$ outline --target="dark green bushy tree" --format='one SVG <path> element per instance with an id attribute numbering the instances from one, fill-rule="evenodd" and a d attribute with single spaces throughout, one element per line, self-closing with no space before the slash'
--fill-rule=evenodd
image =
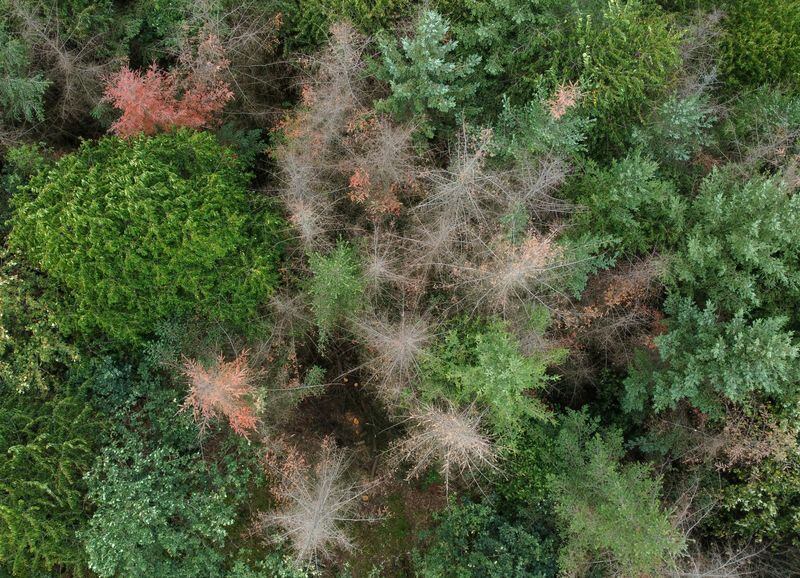
<path id="1" fill-rule="evenodd" d="M 600 152 L 607 148 L 618 149 L 624 144 L 631 126 L 641 120 L 648 106 L 662 95 L 669 79 L 675 72 L 680 63 L 679 46 L 681 37 L 668 15 L 651 5 L 638 0 L 610 0 L 602 13 L 583 15 L 576 32 L 579 51 L 574 57 L 582 59 L 581 86 L 585 93 L 582 101 L 587 112 L 598 119 L 592 140 Z"/>
<path id="2" fill-rule="evenodd" d="M 209 134 L 183 130 L 150 138 L 141 136 L 127 141 L 112 137 L 85 144 L 75 153 L 61 158 L 52 169 L 38 174 L 16 195 L 11 246 L 67 289 L 71 299 L 60 308 L 66 325 L 87 332 L 100 329 L 119 341 L 134 342 L 151 333 L 161 319 L 195 314 L 243 327 L 276 283 L 276 217 L 268 211 L 251 212 L 246 191 L 248 177 L 237 160 Z"/>
<path id="3" fill-rule="evenodd" d="M 95 511 L 81 537 L 86 547 L 89 568 L 100 577 L 125 576 L 162 576 L 166 578 L 209 578 L 226 576 L 224 549 L 230 529 L 251 484 L 256 485 L 260 479 L 256 475 L 255 454 L 239 436 L 228 436 L 213 440 L 198 436 L 197 428 L 188 412 L 179 413 L 179 401 L 185 393 L 172 386 L 165 364 L 176 355 L 177 343 L 166 337 L 149 345 L 140 365 L 132 367 L 106 360 L 83 366 L 82 377 L 109 414 L 127 416 L 110 433 L 110 439 L 87 476 L 88 496 Z"/>
<path id="4" fill-rule="evenodd" d="M 733 170 L 722 169 L 713 171 L 701 184 L 699 193 L 688 211 L 686 241 L 673 259 L 670 275 L 671 283 L 679 292 L 694 297 L 697 304 L 712 300 L 723 313 L 731 315 L 741 310 L 746 313 L 758 308 L 778 314 L 800 298 L 800 196 L 791 195 L 779 177 L 769 178 L 757 176 L 745 181 Z"/>
<path id="5" fill-rule="evenodd" d="M 77 534 L 87 524 L 86 487 L 82 477 L 89 469 L 99 448 L 105 424 L 83 395 L 79 391 L 64 390 L 56 394 L 33 392 L 22 394 L 12 390 L 10 385 L 0 380 L 0 567 L 9 571 L 15 576 L 37 578 L 59 570 L 81 575 L 86 567 L 86 558 Z"/>
<path id="6" fill-rule="evenodd" d="M 228 499 L 223 480 L 208 470 L 198 454 L 183 455 L 171 447 L 158 447 L 147 451 L 138 439 L 132 436 L 119 443 L 105 449 L 88 478 L 90 498 L 95 505 L 96 510 L 83 537 L 86 545 L 90 568 L 101 577 L 125 576 L 202 577 L 223 576 L 221 567 L 223 560 L 220 550 L 224 542 L 228 527 L 235 521 L 235 509 Z"/>
<path id="7" fill-rule="evenodd" d="M 666 513 L 661 510 L 659 502 L 660 482 L 645 465 L 634 463 L 622 465 L 620 461 L 624 454 L 622 434 L 616 429 L 601 435 L 598 420 L 583 412 L 570 411 L 564 418 L 556 443 L 558 470 L 550 480 L 556 503 L 556 511 L 566 529 L 567 541 L 562 550 L 560 565 L 564 572 L 582 575 L 593 560 L 601 559 L 610 564 L 612 575 L 637 576 L 657 573 L 683 550 L 683 541 L 671 524 Z"/>
<path id="8" fill-rule="evenodd" d="M 584 208 L 576 215 L 575 222 L 579 230 L 610 238 L 612 246 L 622 253 L 628 254 L 645 253 L 655 248 L 664 249 L 672 246 L 681 234 L 685 209 L 684 201 L 678 196 L 672 183 L 658 176 L 658 163 L 634 153 L 619 161 L 615 160 L 606 168 L 589 161 L 585 173 L 575 185 L 575 200 Z"/>
<path id="9" fill-rule="evenodd" d="M 792 405 L 797 399 L 797 384 L 800 377 L 800 350 L 791 332 L 785 330 L 787 319 L 783 317 L 760 318 L 749 323 L 741 313 L 724 322 L 719 320 L 714 306 L 710 303 L 701 311 L 690 300 L 673 296 L 666 302 L 665 311 L 669 316 L 669 332 L 655 339 L 664 367 L 652 372 L 645 368 L 636 368 L 626 381 L 626 395 L 625 406 L 630 410 L 641 410 L 648 396 L 652 394 L 653 406 L 656 411 L 675 407 L 678 402 L 685 400 L 698 409 L 716 418 L 724 417 L 726 401 L 747 407 L 753 395 L 767 396 L 783 404 Z"/>
<path id="10" fill-rule="evenodd" d="M 543 537 L 524 525 L 513 523 L 497 512 L 490 500 L 490 502 L 479 504 L 469 502 L 459 505 L 453 503 L 437 517 L 438 525 L 429 535 L 431 547 L 421 555 L 416 556 L 416 577 L 425 578 L 547 578 L 557 576 L 557 562 L 555 544 L 551 538 Z"/>
<path id="11" fill-rule="evenodd" d="M 731 89 L 745 85 L 754 87 L 767 83 L 785 83 L 796 89 L 800 88 L 800 5 L 792 0 L 733 0 L 727 8 L 724 23 L 724 32 L 721 42 L 722 72 Z"/>

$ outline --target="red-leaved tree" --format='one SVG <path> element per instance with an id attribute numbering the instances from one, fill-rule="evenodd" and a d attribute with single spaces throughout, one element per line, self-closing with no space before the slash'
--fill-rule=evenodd
<path id="1" fill-rule="evenodd" d="M 227 62 L 216 47 L 217 42 L 212 36 L 198 46 L 196 57 L 191 62 L 184 58 L 177 69 L 169 72 L 161 70 L 154 64 L 144 73 L 124 67 L 109 78 L 103 99 L 122 111 L 121 117 L 111 126 L 111 132 L 125 138 L 141 133 L 149 134 L 179 126 L 199 129 L 212 124 L 225 105 L 234 96 L 228 85 L 220 76 L 227 68 Z"/>
<path id="2" fill-rule="evenodd" d="M 221 355 L 208 367 L 194 359 L 184 359 L 183 372 L 189 382 L 189 392 L 181 410 L 191 408 L 195 419 L 201 425 L 201 431 L 207 427 L 210 420 L 221 415 L 225 416 L 236 433 L 245 437 L 256 428 L 258 422 L 251 401 L 254 390 L 252 382 L 255 374 L 247 362 L 246 350 L 229 363 Z"/>

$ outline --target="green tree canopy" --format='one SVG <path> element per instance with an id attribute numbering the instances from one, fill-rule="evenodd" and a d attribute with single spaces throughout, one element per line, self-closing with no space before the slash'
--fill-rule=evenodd
<path id="1" fill-rule="evenodd" d="M 25 45 L 20 39 L 12 37 L 7 31 L 2 21 L 0 21 L 0 110 L 5 120 L 34 122 L 44 120 L 44 107 L 43 100 L 44 94 L 50 83 L 39 74 L 32 74 L 28 73 L 29 61 L 29 56 Z"/>
<path id="2" fill-rule="evenodd" d="M 164 360 L 175 358 L 177 345 L 170 336 L 161 341 L 148 343 L 147 353 L 137 366 L 122 365 L 109 359 L 85 365 L 81 375 L 96 397 L 104 401 L 106 411 L 111 415 L 125 415 L 127 419 L 117 421 L 86 479 L 88 490 L 87 497 L 94 513 L 80 536 L 85 546 L 89 569 L 102 578 L 121 576 L 156 576 L 166 578 L 221 578 L 225 575 L 225 552 L 229 530 L 236 520 L 239 508 L 249 489 L 261 482 L 256 480 L 256 455 L 244 440 L 236 436 L 200 437 L 189 412 L 179 412 L 182 390 L 173 385 L 171 372 L 165 370 Z"/>
<path id="3" fill-rule="evenodd" d="M 673 245 L 682 231 L 685 206 L 683 199 L 677 194 L 673 183 L 659 176 L 657 163 L 635 152 L 620 160 L 615 160 L 605 168 L 589 160 L 585 173 L 576 184 L 574 193 L 577 201 L 583 208 L 574 218 L 579 231 L 587 231 L 600 236 L 609 238 L 612 246 L 625 254 L 643 254 L 655 248 L 665 249 Z"/>
<path id="4" fill-rule="evenodd" d="M 416 557 L 416 576 L 421 578 L 554 578 L 557 574 L 557 562 L 553 538 L 540 536 L 535 530 L 507 519 L 496 510 L 492 500 L 480 504 L 467 502 L 461 505 L 453 503 L 437 517 L 438 524 L 429 536 L 431 547 L 422 555 Z"/>
<path id="5" fill-rule="evenodd" d="M 580 412 L 569 411 L 564 417 L 556 443 L 558 470 L 551 478 L 551 488 L 556 498 L 556 511 L 566 528 L 567 542 L 562 550 L 560 562 L 563 572 L 583 575 L 589 563 L 600 558 L 611 565 L 611 575 L 634 576 L 655 574 L 682 551 L 683 543 L 659 503 L 660 482 L 645 465 L 634 463 L 622 465 L 620 461 L 624 454 L 621 431 L 611 430 L 601 435 L 598 419 L 590 417 L 586 411 Z"/>
<path id="6" fill-rule="evenodd" d="M 550 410 L 530 393 L 543 388 L 555 378 L 547 374 L 548 367 L 561 361 L 566 353 L 563 349 L 541 352 L 528 357 L 522 354 L 518 344 L 501 321 L 484 324 L 464 322 L 449 330 L 440 344 L 432 349 L 422 365 L 422 397 L 429 401 L 449 400 L 459 405 L 475 403 L 487 409 L 487 420 L 496 435 L 511 445 L 528 418 L 548 420 L 552 417 Z"/>
<path id="7" fill-rule="evenodd" d="M 100 438 L 105 428 L 102 420 L 83 396 L 76 392 L 64 391 L 58 394 L 34 392 L 19 394 L 0 381 L 0 567 L 11 571 L 14 576 L 37 578 L 53 571 L 57 568 L 79 573 L 86 568 L 85 555 L 77 534 L 87 523 L 86 487 L 82 477 L 89 469 L 99 448 Z"/>
<path id="8" fill-rule="evenodd" d="M 651 4 L 640 0 L 610 0 L 600 14 L 589 11 L 582 17 L 575 32 L 577 49 L 572 58 L 582 59 L 581 86 L 585 93 L 583 100 L 584 108 L 598 121 L 593 132 L 593 141 L 599 147 L 619 148 L 624 142 L 631 126 L 642 118 L 649 104 L 657 100 L 663 93 L 670 77 L 675 73 L 680 63 L 679 47 L 681 35 L 669 16 Z"/>
<path id="9" fill-rule="evenodd" d="M 742 309 L 745 313 L 758 309 L 776 313 L 791 310 L 791 304 L 800 299 L 800 196 L 792 195 L 779 176 L 770 178 L 758 176 L 745 180 L 733 169 L 715 170 L 702 181 L 699 193 L 688 211 L 686 241 L 672 260 L 671 283 L 680 293 L 692 296 L 698 304 L 713 300 L 723 313 L 731 315 Z"/>
<path id="10" fill-rule="evenodd" d="M 38 174 L 16 195 L 11 246 L 66 288 L 70 297 L 60 308 L 67 325 L 88 333 L 98 329 L 121 341 L 134 342 L 151 333 L 160 319 L 196 314 L 243 327 L 276 283 L 276 217 L 266 210 L 255 210 L 249 205 L 246 187 L 249 177 L 232 153 L 219 145 L 211 134 L 180 130 L 174 133 L 130 139 L 105 138 L 96 143 L 85 142 L 77 152 L 61 158 L 51 170 Z"/>
<path id="11" fill-rule="evenodd" d="M 741 313 L 726 321 L 719 321 L 715 306 L 710 303 L 701 311 L 690 300 L 673 296 L 667 302 L 665 310 L 669 316 L 669 332 L 655 339 L 664 367 L 651 372 L 645 367 L 635 368 L 626 382 L 626 408 L 641 411 L 648 396 L 652 394 L 653 406 L 656 411 L 674 407 L 680 400 L 686 400 L 700 410 L 718 418 L 724 416 L 725 402 L 735 402 L 747 408 L 752 395 L 759 394 L 790 405 L 797 400 L 797 384 L 800 377 L 800 350 L 791 332 L 785 330 L 787 319 L 783 317 L 759 318 L 749 323 Z"/>
<path id="12" fill-rule="evenodd" d="M 428 137 L 432 137 L 434 130 L 433 119 L 452 118 L 464 107 L 469 96 L 474 93 L 475 86 L 467 80 L 481 57 L 471 55 L 460 60 L 455 60 L 453 52 L 458 44 L 447 38 L 450 23 L 435 11 L 423 10 L 415 21 L 413 37 L 405 37 L 399 42 L 385 35 L 380 40 L 382 66 L 379 70 L 379 77 L 389 82 L 391 95 L 378 103 L 378 109 L 388 112 L 400 120 L 414 120 L 421 123 L 421 128 Z"/>

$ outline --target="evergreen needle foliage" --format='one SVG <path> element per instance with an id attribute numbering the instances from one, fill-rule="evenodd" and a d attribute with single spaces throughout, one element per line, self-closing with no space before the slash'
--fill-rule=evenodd
<path id="1" fill-rule="evenodd" d="M 609 566 L 614 574 L 629 576 L 656 573 L 668 567 L 669 563 L 683 551 L 683 540 L 659 506 L 660 481 L 651 476 L 648 467 L 642 464 L 619 464 L 624 453 L 622 436 L 618 430 L 612 430 L 601 436 L 598 420 L 583 412 L 569 411 L 563 419 L 555 448 L 560 467 L 551 482 L 556 501 L 556 511 L 566 527 L 568 540 L 561 553 L 560 564 L 564 573 L 584 574 L 593 563 L 602 561 Z"/>
<path id="2" fill-rule="evenodd" d="M 715 306 L 709 302 L 702 311 L 688 300 L 674 297 L 667 301 L 665 311 L 670 315 L 669 332 L 655 339 L 664 366 L 651 374 L 644 368 L 635 370 L 626 381 L 626 406 L 630 409 L 641 410 L 651 386 L 654 410 L 661 411 L 685 400 L 701 411 L 717 418 L 723 418 L 728 401 L 750 407 L 755 395 L 764 396 L 787 406 L 797 401 L 797 381 L 800 376 L 800 350 L 792 333 L 785 329 L 788 320 L 784 317 L 760 318 L 748 323 L 741 312 L 728 321 L 719 321 Z"/>
<path id="3" fill-rule="evenodd" d="M 239 162 L 209 134 L 182 130 L 172 133 L 123 141 L 112 137 L 94 143 L 86 142 L 76 153 L 64 156 L 48 171 L 40 173 L 17 195 L 11 246 L 65 287 L 69 297 L 58 311 L 66 326 L 88 333 L 100 329 L 119 341 L 135 342 L 152 333 L 160 320 L 196 314 L 242 327 L 275 284 L 276 244 L 276 218 L 264 210 L 257 218 L 249 212 L 246 188 L 248 177 Z"/>
<path id="4" fill-rule="evenodd" d="M 311 306 L 319 332 L 319 345 L 324 347 L 337 323 L 355 314 L 362 306 L 361 300 L 365 286 L 361 271 L 361 266 L 357 252 L 345 242 L 340 241 L 330 254 L 313 253 L 309 258 L 309 266 L 313 275 L 310 287 Z"/>
<path id="5" fill-rule="evenodd" d="M 413 37 L 403 37 L 398 44 L 387 36 L 383 37 L 380 42 L 383 66 L 380 75 L 387 80 L 391 89 L 391 95 L 378 103 L 378 109 L 390 113 L 400 120 L 412 120 L 417 121 L 426 137 L 433 137 L 436 120 L 453 119 L 474 92 L 475 87 L 467 81 L 480 59 L 477 55 L 472 55 L 460 61 L 452 57 L 458 43 L 446 38 L 449 30 L 449 22 L 435 11 L 423 10 L 415 21 Z"/>
<path id="6" fill-rule="evenodd" d="M 50 574 L 60 568 L 79 574 L 86 569 L 86 556 L 78 532 L 87 525 L 87 511 L 85 505 L 86 486 L 83 477 L 88 471 L 99 448 L 100 435 L 105 425 L 83 395 L 77 392 L 65 391 L 55 395 L 38 393 L 20 394 L 1 384 L 0 389 L 0 564 L 16 576 L 32 578 Z"/>
<path id="7" fill-rule="evenodd" d="M 502 578 L 714 576 L 795 576 L 800 558 L 800 1 L 779 0 L 0 0 L 0 577 L 309 578 Z"/>
<path id="8" fill-rule="evenodd" d="M 673 261 L 671 281 L 681 292 L 693 296 L 699 304 L 705 299 L 712 300 L 724 313 L 733 314 L 740 310 L 747 312 L 760 309 L 769 312 L 789 312 L 785 305 L 800 296 L 800 196 L 791 194 L 782 178 L 758 176 L 745 180 L 733 170 L 714 170 L 702 181 L 699 192 L 688 211 L 689 224 L 685 242 Z"/>
<path id="9" fill-rule="evenodd" d="M 0 20 L 0 109 L 5 120 L 33 122 L 44 120 L 44 108 L 43 97 L 50 83 L 39 74 L 32 75 L 28 72 L 29 64 L 29 57 L 25 45 L 20 39 L 12 38 Z"/>
<path id="10" fill-rule="evenodd" d="M 546 374 L 548 366 L 563 359 L 563 351 L 556 350 L 527 357 L 522 355 L 517 344 L 502 323 L 496 321 L 483 327 L 466 325 L 448 331 L 440 345 L 432 350 L 423 367 L 422 398 L 434 401 L 442 399 L 459 404 L 477 404 L 487 411 L 486 419 L 495 434 L 510 443 L 519 433 L 526 418 L 545 420 L 551 419 L 552 415 L 548 408 L 529 393 L 543 388 L 554 379 Z"/>

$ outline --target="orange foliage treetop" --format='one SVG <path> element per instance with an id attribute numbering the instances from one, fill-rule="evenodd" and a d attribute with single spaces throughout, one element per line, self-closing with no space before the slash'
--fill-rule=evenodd
<path id="1" fill-rule="evenodd" d="M 125 67 L 109 78 L 103 99 L 122 111 L 122 115 L 111 127 L 110 131 L 125 138 L 142 133 L 149 135 L 175 127 L 188 127 L 197 129 L 210 125 L 228 102 L 234 96 L 227 83 L 220 78 L 220 73 L 227 69 L 227 61 L 219 56 L 219 51 L 215 49 L 216 40 L 212 36 L 199 45 L 197 57 L 191 62 L 184 58 L 177 70 L 166 72 L 153 63 L 144 73 Z"/>
<path id="2" fill-rule="evenodd" d="M 201 430 L 206 428 L 210 420 L 221 414 L 227 418 L 232 428 L 237 434 L 247 437 L 248 433 L 256 428 L 258 421 L 250 400 L 254 390 L 252 384 L 254 373 L 247 363 L 247 352 L 244 351 L 232 361 L 228 362 L 220 355 L 212 366 L 207 367 L 195 360 L 189 359 L 184 360 L 183 372 L 189 381 L 190 389 L 182 409 L 192 408 L 195 420 L 201 425 Z"/>

